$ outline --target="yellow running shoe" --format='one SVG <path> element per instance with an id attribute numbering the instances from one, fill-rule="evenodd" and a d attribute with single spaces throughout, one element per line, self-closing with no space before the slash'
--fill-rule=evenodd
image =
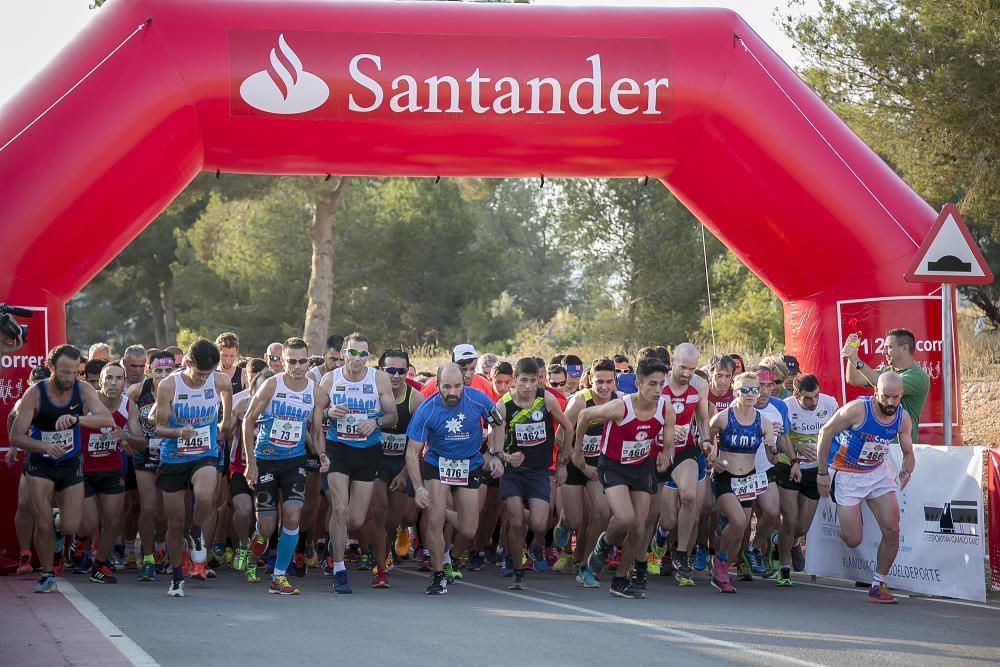
<path id="1" fill-rule="evenodd" d="M 394 549 L 397 557 L 402 560 L 408 558 L 410 546 L 410 537 L 408 529 L 397 527 Z"/>
<path id="2" fill-rule="evenodd" d="M 660 575 L 660 559 L 656 557 L 652 550 L 647 553 L 647 575 L 656 576 Z"/>

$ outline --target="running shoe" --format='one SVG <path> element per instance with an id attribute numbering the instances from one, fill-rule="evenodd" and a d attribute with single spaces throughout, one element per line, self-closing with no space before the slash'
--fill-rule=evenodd
<path id="1" fill-rule="evenodd" d="M 630 572 L 629 579 L 629 583 L 635 591 L 642 592 L 642 597 L 645 597 L 645 593 L 647 586 L 647 568 L 645 563 L 641 564 L 634 564 Z"/>
<path id="2" fill-rule="evenodd" d="M 235 551 L 231 546 L 226 546 L 223 553 L 222 559 L 222 563 L 226 565 L 231 564 L 233 559 L 235 555 Z"/>
<path id="3" fill-rule="evenodd" d="M 645 599 L 645 591 L 637 590 L 632 584 L 628 577 L 612 577 L 609 595 L 629 599 Z"/>
<path id="4" fill-rule="evenodd" d="M 190 578 L 199 581 L 204 581 L 207 579 L 206 572 L 206 566 L 204 562 L 192 562 L 190 565 Z"/>
<path id="5" fill-rule="evenodd" d="M 124 569 L 138 569 L 138 564 L 136 554 L 134 550 L 130 550 L 125 553 L 123 565 Z"/>
<path id="6" fill-rule="evenodd" d="M 663 556 L 657 557 L 652 551 L 648 551 L 646 555 L 646 565 L 648 574 L 652 576 L 659 576 L 661 573 L 660 560 Z"/>
<path id="7" fill-rule="evenodd" d="M 392 554 L 387 554 L 385 562 L 383 564 L 383 568 L 388 572 L 394 570 L 394 558 Z"/>
<path id="8" fill-rule="evenodd" d="M 157 573 L 163 573 L 167 565 L 165 554 L 165 551 L 162 549 L 154 549 L 154 562 Z"/>
<path id="9" fill-rule="evenodd" d="M 514 570 L 512 583 L 508 587 L 509 590 L 525 590 L 524 577 L 524 570 Z"/>
<path id="10" fill-rule="evenodd" d="M 554 546 L 552 546 L 545 549 L 545 559 L 547 563 L 549 569 L 551 569 L 558 560 L 560 556 L 560 550 Z"/>
<path id="11" fill-rule="evenodd" d="M 207 579 L 213 579 L 217 577 L 217 574 L 214 568 L 210 567 L 205 567 L 205 575 Z"/>
<path id="12" fill-rule="evenodd" d="M 662 545 L 658 542 L 655 530 L 649 546 L 649 551 L 658 559 L 662 559 L 667 550 L 666 539 Z"/>
<path id="13" fill-rule="evenodd" d="M 430 584 L 426 590 L 426 595 L 442 595 L 447 594 L 447 579 L 444 572 L 436 572 L 432 575 L 432 579 Z"/>
<path id="14" fill-rule="evenodd" d="M 334 561 L 332 556 L 325 556 L 322 562 L 321 568 L 323 576 L 332 576 L 333 572 L 334 565 Z"/>
<path id="15" fill-rule="evenodd" d="M 204 544 L 202 535 L 197 537 L 189 537 L 189 544 L 190 558 L 193 563 L 202 564 L 207 560 L 208 552 Z"/>
<path id="16" fill-rule="evenodd" d="M 693 575 L 693 571 L 689 563 L 688 553 L 684 552 L 678 552 L 673 555 L 674 574 L 675 579 L 680 586 L 687 587 L 691 587 L 695 585 Z"/>
<path id="17" fill-rule="evenodd" d="M 244 571 L 247 567 L 249 551 L 249 547 L 241 545 L 235 550 L 232 560 L 232 568 L 236 571 Z"/>
<path id="18" fill-rule="evenodd" d="M 505 555 L 501 567 L 500 572 L 501 576 L 506 577 L 513 576 L 514 572 L 514 566 L 513 561 L 510 557 Z"/>
<path id="19" fill-rule="evenodd" d="M 602 532 L 599 537 L 592 552 L 588 557 L 586 564 L 588 569 L 596 576 L 603 571 L 611 545 L 608 545 L 606 541 L 606 532 Z"/>
<path id="20" fill-rule="evenodd" d="M 155 563 L 151 560 L 144 560 L 140 568 L 138 578 L 139 581 L 155 581 Z"/>
<path id="21" fill-rule="evenodd" d="M 585 588 L 600 588 L 600 584 L 592 572 L 586 567 L 582 567 L 576 577 L 576 580 L 579 585 Z"/>
<path id="22" fill-rule="evenodd" d="M 294 554 L 292 561 L 293 574 L 297 577 L 304 577 L 307 572 L 307 567 L 304 553 L 299 552 Z"/>
<path id="23" fill-rule="evenodd" d="M 897 604 L 898 600 L 891 592 L 886 583 L 883 582 L 879 584 L 873 584 L 869 590 L 867 601 L 872 603 L 887 604 Z"/>
<path id="24" fill-rule="evenodd" d="M 284 595 L 298 595 L 301 591 L 290 584 L 287 577 L 283 575 L 279 575 L 274 577 L 273 577 L 268 587 L 268 592 L 270 593 Z"/>
<path id="25" fill-rule="evenodd" d="M 621 552 L 616 546 L 612 546 L 609 552 L 606 560 L 608 568 L 613 570 L 617 570 L 620 564 Z"/>
<path id="26" fill-rule="evenodd" d="M 421 549 L 421 553 L 420 562 L 418 567 L 418 571 L 431 571 L 431 560 L 429 551 L 426 549 Z"/>
<path id="27" fill-rule="evenodd" d="M 79 566 L 82 562 L 86 553 L 89 551 L 85 541 L 80 539 L 75 539 L 71 547 L 69 557 L 70 563 L 75 566 Z"/>
<path id="28" fill-rule="evenodd" d="M 169 588 L 167 593 L 168 597 L 185 597 L 184 588 L 184 580 L 172 580 Z"/>
<path id="29" fill-rule="evenodd" d="M 795 544 L 791 549 L 792 569 L 797 572 L 803 572 L 805 565 L 805 557 L 799 544 Z"/>
<path id="30" fill-rule="evenodd" d="M 57 576 L 62 576 L 65 566 L 65 562 L 62 551 L 59 551 L 53 554 L 53 573 Z"/>
<path id="31" fill-rule="evenodd" d="M 113 584 L 117 583 L 117 579 L 112 573 L 109 565 L 105 563 L 95 567 L 91 570 L 89 578 L 92 582 L 104 584 Z"/>
<path id="32" fill-rule="evenodd" d="M 405 559 L 409 557 L 410 543 L 410 539 L 409 530 L 405 528 L 401 528 L 397 527 L 396 532 L 396 537 L 394 545 L 394 549 L 396 554 L 399 559 Z"/>
<path id="33" fill-rule="evenodd" d="M 533 570 L 534 568 L 532 559 L 530 559 L 527 550 L 522 552 L 520 561 L 521 561 L 520 565 L 522 569 L 529 570 Z"/>
<path id="34" fill-rule="evenodd" d="M 378 568 L 372 580 L 371 585 L 372 588 L 390 588 L 390 583 L 385 569 Z"/>
<path id="35" fill-rule="evenodd" d="M 697 545 L 695 549 L 695 557 L 693 565 L 693 569 L 700 571 L 706 571 L 708 564 L 708 550 L 705 546 Z"/>
<path id="36" fill-rule="evenodd" d="M 259 558 L 267 551 L 268 545 L 268 539 L 255 532 L 251 538 L 249 547 L 251 552 L 255 558 Z"/>
<path id="37" fill-rule="evenodd" d="M 484 560 L 483 556 L 476 550 L 474 549 L 470 551 L 467 562 L 467 569 L 470 571 L 481 571 Z"/>
<path id="38" fill-rule="evenodd" d="M 113 565 L 123 565 L 125 558 L 125 548 L 123 544 L 115 544 L 112 549 L 111 560 Z"/>
<path id="39" fill-rule="evenodd" d="M 754 548 L 748 548 L 743 551 L 743 559 L 745 560 L 753 574 L 762 575 L 766 570 L 766 569 L 762 562 L 760 551 Z"/>
<path id="40" fill-rule="evenodd" d="M 728 562 L 716 559 L 713 569 L 713 575 L 711 581 L 711 585 L 722 593 L 735 593 L 736 591 L 731 582 L 729 577 L 728 566 Z"/>
<path id="41" fill-rule="evenodd" d="M 791 587 L 793 584 L 790 575 L 790 569 L 787 565 L 779 568 L 775 581 L 777 586 L 782 587 Z"/>
<path id="42" fill-rule="evenodd" d="M 73 574 L 88 574 L 91 569 L 92 569 L 93 559 L 89 550 L 87 550 L 82 559 L 72 570 Z"/>
<path id="43" fill-rule="evenodd" d="M 346 569 L 335 573 L 334 577 L 333 592 L 340 594 L 352 594 L 353 590 L 348 580 Z"/>
<path id="44" fill-rule="evenodd" d="M 374 566 L 374 560 L 370 552 L 366 551 L 361 555 L 354 568 L 359 571 L 372 570 Z"/>
<path id="45" fill-rule="evenodd" d="M 551 568 L 554 573 L 561 574 L 573 573 L 573 564 L 574 566 L 573 554 L 568 551 L 564 551 L 555 562 Z"/>
<path id="46" fill-rule="evenodd" d="M 42 594 L 47 593 L 58 592 L 55 576 L 53 573 L 43 573 L 39 580 L 34 587 L 34 593 L 38 593 Z"/>
<path id="47" fill-rule="evenodd" d="M 449 584 L 452 584 L 458 581 L 464 580 L 464 576 L 459 566 L 452 563 L 444 563 L 444 571 Z"/>
<path id="48" fill-rule="evenodd" d="M 245 579 L 247 583 L 255 583 L 259 582 L 259 576 L 257 572 L 257 565 L 255 561 L 251 560 L 247 565 L 245 571 Z"/>
<path id="49" fill-rule="evenodd" d="M 737 566 L 737 572 L 738 580 L 743 581 L 752 581 L 753 579 L 749 563 L 742 557 L 741 558 Z"/>
<path id="50" fill-rule="evenodd" d="M 308 547 L 305 556 L 305 563 L 308 568 L 316 568 L 319 564 L 319 557 L 317 552 L 314 548 L 310 551 Z"/>
<path id="51" fill-rule="evenodd" d="M 561 516 L 559 521 L 554 528 L 553 535 L 555 545 L 563 549 L 568 545 L 571 537 L 572 531 L 563 525 Z"/>
<path id="52" fill-rule="evenodd" d="M 32 572 L 33 570 L 31 563 L 32 553 L 30 550 L 23 550 L 20 552 L 19 563 L 15 574 L 27 574 Z"/>
<path id="53" fill-rule="evenodd" d="M 781 565 L 780 560 L 780 555 L 778 543 L 778 531 L 774 530 L 771 534 L 768 553 L 769 564 L 768 565 L 769 568 L 776 571 L 780 569 Z"/>
<path id="54" fill-rule="evenodd" d="M 536 546 L 531 552 L 531 558 L 534 571 L 541 573 L 547 572 L 549 567 L 548 563 L 541 546 Z"/>

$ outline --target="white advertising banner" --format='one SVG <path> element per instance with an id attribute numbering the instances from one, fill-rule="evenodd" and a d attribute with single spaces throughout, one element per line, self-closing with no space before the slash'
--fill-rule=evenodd
<path id="1" fill-rule="evenodd" d="M 984 565 L 985 545 L 983 526 L 984 520 L 982 485 L 982 447 L 947 447 L 915 445 L 916 466 L 910 483 L 898 496 L 900 508 L 900 549 L 887 579 L 890 587 L 928 594 L 978 601 L 986 601 Z M 866 503 L 862 503 L 863 542 L 856 548 L 848 548 L 840 538 L 836 507 L 829 498 L 821 498 L 814 520 L 807 535 L 806 570 L 807 574 L 870 582 L 873 574 L 877 549 L 881 536 L 877 523 Z M 887 464 L 898 472 L 902 458 L 899 446 L 893 444 Z"/>

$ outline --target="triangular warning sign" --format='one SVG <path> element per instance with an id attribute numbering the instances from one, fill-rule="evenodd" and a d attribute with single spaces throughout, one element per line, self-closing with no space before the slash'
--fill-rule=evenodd
<path id="1" fill-rule="evenodd" d="M 948 202 L 943 208 L 936 221 L 928 233 L 904 275 L 906 282 L 975 284 L 988 284 L 993 282 L 993 275 L 955 206 Z"/>

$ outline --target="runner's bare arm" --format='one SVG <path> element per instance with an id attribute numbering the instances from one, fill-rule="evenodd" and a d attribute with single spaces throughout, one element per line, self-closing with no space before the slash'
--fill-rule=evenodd
<path id="1" fill-rule="evenodd" d="M 899 434 L 899 443 L 903 457 L 902 464 L 902 468 L 899 474 L 900 478 L 900 490 L 904 489 L 909 482 L 915 467 L 915 454 L 912 441 L 912 420 L 908 413 L 904 411 L 901 418 Z"/>
<path id="2" fill-rule="evenodd" d="M 325 389 L 319 384 L 314 384 L 314 389 L 313 393 L 314 401 L 314 408 L 311 414 L 311 445 L 313 453 L 321 459 L 325 458 L 325 437 L 323 430 L 324 415 L 329 404 L 329 395 Z"/>
<path id="3" fill-rule="evenodd" d="M 398 421 L 398 416 L 395 397 L 389 376 L 386 372 L 379 370 L 375 374 L 376 388 L 379 393 L 381 407 L 383 414 L 381 418 L 381 427 L 390 427 L 395 425 Z"/>
<path id="4" fill-rule="evenodd" d="M 29 437 L 27 433 L 39 404 L 39 392 L 36 384 L 26 392 L 20 400 L 16 415 L 8 431 L 10 444 L 28 452 L 45 452 L 45 442 Z"/>
<path id="5" fill-rule="evenodd" d="M 138 406 L 133 400 L 129 399 L 127 404 L 128 416 L 127 427 L 128 431 L 127 440 L 128 444 L 133 451 L 146 449 L 148 445 L 147 441 L 140 426 L 138 416 Z"/>
<path id="6" fill-rule="evenodd" d="M 222 407 L 221 416 L 218 428 L 220 429 L 222 438 L 226 440 L 230 439 L 230 432 L 234 423 L 232 416 L 232 402 L 233 396 L 231 380 L 223 373 L 218 372 L 213 374 L 215 388 L 219 395 Z"/>

